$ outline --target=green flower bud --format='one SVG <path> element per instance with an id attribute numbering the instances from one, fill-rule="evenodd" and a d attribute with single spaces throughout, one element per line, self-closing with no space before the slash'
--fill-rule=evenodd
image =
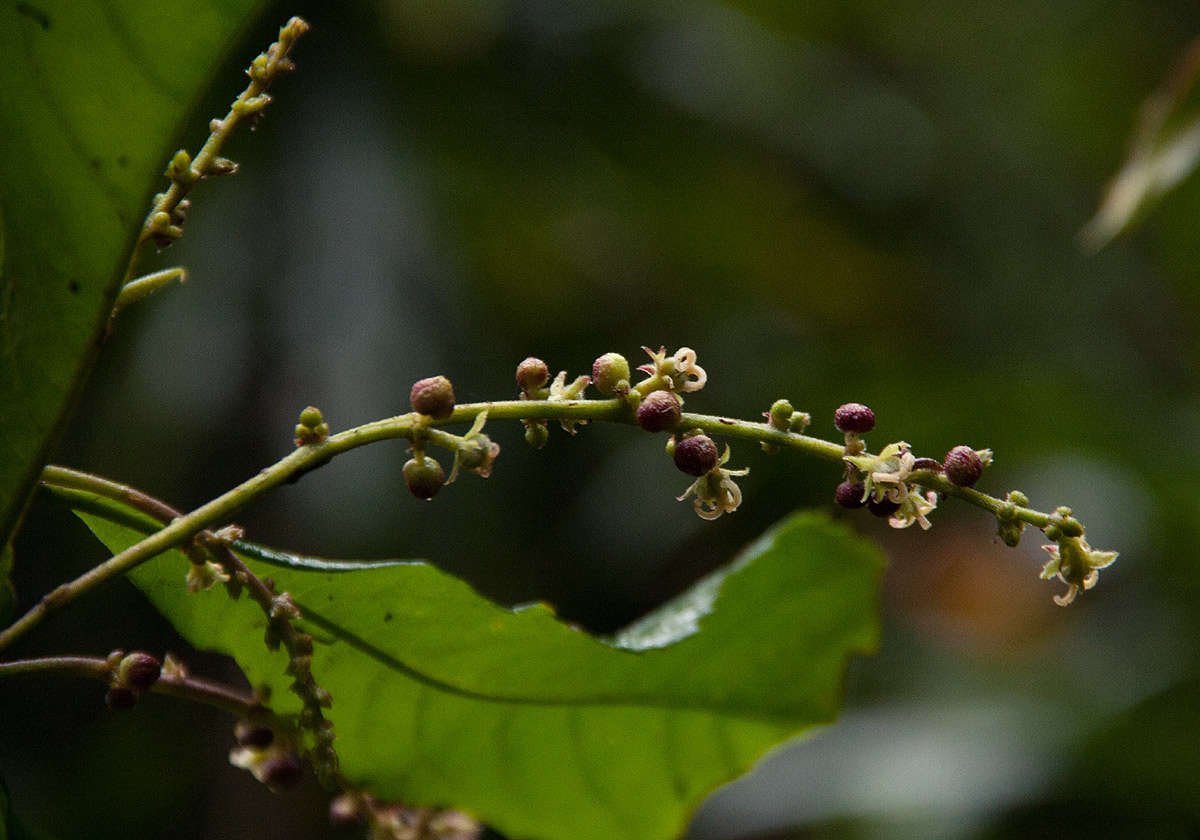
<path id="1" fill-rule="evenodd" d="M 445 376 L 437 376 L 423 379 L 413 384 L 410 395 L 411 404 L 414 410 L 421 414 L 429 416 L 437 420 L 444 420 L 451 416 L 455 403 L 455 398 L 451 382 Z"/>
<path id="2" fill-rule="evenodd" d="M 643 399 L 637 408 L 637 419 L 640 426 L 644 429 L 651 432 L 658 432 L 670 430 L 680 423 L 681 415 L 681 405 L 677 396 L 673 392 L 659 390 L 652 392 Z"/>
<path id="3" fill-rule="evenodd" d="M 444 482 L 444 471 L 439 462 L 430 457 L 422 456 L 419 460 L 414 458 L 407 461 L 403 468 L 404 479 L 409 490 L 416 498 L 423 500 L 430 500 L 437 494 Z"/>
<path id="4" fill-rule="evenodd" d="M 611 394 L 622 389 L 622 383 L 625 384 L 623 390 L 627 391 L 630 377 L 630 368 L 627 360 L 620 354 L 613 352 L 609 352 L 597 358 L 594 362 L 592 372 L 592 383 L 602 394 Z"/>
<path id="5" fill-rule="evenodd" d="M 790 422 L 791 418 L 794 413 L 794 408 L 788 400 L 781 399 L 774 402 L 766 416 L 771 427 L 783 431 L 788 431 L 790 427 Z"/>
<path id="6" fill-rule="evenodd" d="M 541 422 L 532 422 L 526 428 L 524 436 L 527 443 L 535 449 L 539 449 L 545 446 L 549 439 L 549 433 L 547 425 Z"/>

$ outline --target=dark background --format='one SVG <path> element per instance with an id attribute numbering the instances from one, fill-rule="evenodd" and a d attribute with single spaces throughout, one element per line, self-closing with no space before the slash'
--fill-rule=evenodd
<path id="1" fill-rule="evenodd" d="M 998 544 L 988 515 L 955 501 L 936 511 L 934 530 L 893 532 L 869 516 L 844 516 L 888 552 L 883 650 L 851 665 L 844 716 L 836 726 L 771 754 L 749 778 L 718 792 L 694 819 L 695 840 L 773 837 L 1197 836 L 1200 820 L 1196 440 L 1200 425 L 1197 355 L 1200 181 L 1184 182 L 1134 233 L 1091 255 L 1076 240 L 1124 155 L 1137 110 L 1200 28 L 1200 11 L 1190 2 L 746 2 L 742 4 L 456 0 L 299 5 L 273 8 L 216 75 L 212 93 L 179 140 L 193 151 L 244 81 L 241 69 L 292 12 L 314 24 L 261 127 L 236 136 L 226 151 L 244 166 L 236 178 L 198 187 L 185 239 L 151 265 L 186 264 L 192 279 L 123 313 L 57 461 L 111 476 L 190 509 L 286 454 L 298 410 L 313 402 L 337 429 L 405 411 L 411 381 L 444 372 L 463 402 L 514 396 L 513 366 L 530 353 L 575 376 L 610 349 L 637 360 L 641 344 L 696 347 L 711 383 L 688 407 L 752 418 L 785 395 L 832 438 L 832 409 L 849 399 L 871 404 L 879 419 L 872 446 L 903 438 L 930 456 L 963 442 L 997 451 L 983 490 L 1023 489 L 1040 509 L 1072 504 L 1095 546 L 1122 551 L 1097 588 L 1066 611 L 1053 605 L 1035 532 L 1015 551 Z M 751 467 L 741 511 L 707 524 L 674 499 L 689 483 L 661 453 L 661 440 L 623 428 L 589 427 L 532 452 L 517 425 L 492 424 L 503 453 L 490 480 L 467 476 L 424 505 L 404 491 L 402 442 L 361 449 L 238 514 L 252 539 L 319 555 L 427 557 L 505 604 L 547 599 L 566 619 L 609 632 L 679 591 L 795 507 L 832 507 L 835 466 L 735 446 L 734 465 Z M 228 764 L 229 720 L 158 697 L 121 716 L 104 709 L 99 685 L 31 678 L 0 693 L 0 769 L 25 820 L 64 837 L 324 837 L 324 798 L 315 785 L 277 797 Z M 199 673 L 231 676 L 227 664 L 191 652 L 123 581 L 48 622 L 18 651 L 103 653 L 114 647 L 180 651 Z M 63 507 L 41 500 L 18 542 L 16 585 L 24 604 L 105 555 Z"/>

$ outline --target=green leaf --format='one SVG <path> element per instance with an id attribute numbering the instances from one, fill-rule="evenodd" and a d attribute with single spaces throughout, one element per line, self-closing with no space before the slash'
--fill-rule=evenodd
<path id="1" fill-rule="evenodd" d="M 165 182 L 161 174 L 177 127 L 192 108 L 233 35 L 259 4 L 259 0 L 194 0 L 148 6 L 137 0 L 34 0 L 0 5 L 0 255 L 0 398 L 5 420 L 0 426 L 0 542 L 6 542 L 17 524 L 26 499 L 94 359 L 135 236 L 148 209 L 151 194 Z"/>
<path id="2" fill-rule="evenodd" d="M 875 548 L 819 515 L 796 514 L 772 529 L 732 564 L 608 642 L 562 624 L 545 604 L 507 610 L 480 597 L 466 584 L 422 562 L 349 573 L 280 568 L 244 558 L 255 573 L 268 574 L 295 599 L 318 641 L 311 670 L 335 700 L 331 709 L 343 771 L 349 779 L 389 799 L 462 808 L 512 836 L 582 840 L 658 840 L 677 836 L 694 807 L 712 788 L 745 772 L 767 748 L 834 717 L 840 701 L 842 674 L 848 654 L 873 650 L 879 634 L 875 599 L 883 561 Z M 263 647 L 264 616 L 247 598 L 233 603 L 219 587 L 190 597 L 183 593 L 187 559 L 173 551 L 136 569 L 130 577 L 191 643 L 234 656 L 253 684 L 270 685 L 277 712 L 297 711 L 298 701 L 288 693 L 284 654 Z M 114 553 L 140 538 L 137 532 L 81 512 L 81 517 Z"/>

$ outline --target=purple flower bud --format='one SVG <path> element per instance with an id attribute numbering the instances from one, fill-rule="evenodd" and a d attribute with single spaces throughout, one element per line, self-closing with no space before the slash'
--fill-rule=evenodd
<path id="1" fill-rule="evenodd" d="M 158 659 L 144 652 L 134 652 L 125 656 L 121 661 L 118 667 L 116 677 L 116 684 L 139 693 L 148 690 L 158 680 L 162 666 Z"/>
<path id="2" fill-rule="evenodd" d="M 865 433 L 873 430 L 875 423 L 875 417 L 873 411 L 867 406 L 857 403 L 848 403 L 839 407 L 835 412 L 834 418 L 836 428 L 843 432 Z"/>
<path id="3" fill-rule="evenodd" d="M 547 363 L 537 357 L 528 357 L 517 366 L 516 373 L 516 381 L 524 392 L 530 393 L 537 389 L 545 386 L 549 380 L 550 375 Z"/>
<path id="4" fill-rule="evenodd" d="M 290 752 L 282 752 L 267 759 L 262 766 L 259 776 L 264 783 L 273 790 L 293 788 L 303 779 L 303 768 L 298 757 Z"/>
<path id="5" fill-rule="evenodd" d="M 659 390 L 652 392 L 643 399 L 637 409 L 637 419 L 640 426 L 644 429 L 651 432 L 662 432 L 673 428 L 679 423 L 681 416 L 681 407 L 678 397 L 671 392 Z"/>
<path id="6" fill-rule="evenodd" d="M 842 481 L 835 490 L 835 500 L 840 506 L 851 509 L 863 507 L 866 503 L 863 499 L 865 488 L 863 482 Z"/>
<path id="7" fill-rule="evenodd" d="M 413 384 L 410 395 L 411 404 L 414 410 L 437 420 L 447 419 L 452 413 L 455 403 L 455 397 L 452 385 L 445 376 L 437 376 L 423 379 Z"/>
<path id="8" fill-rule="evenodd" d="M 675 444 L 673 455 L 674 462 L 678 469 L 690 475 L 698 477 L 706 474 L 712 470 L 718 465 L 719 453 L 715 443 L 708 435 L 700 434 L 684 438 Z"/>
<path id="9" fill-rule="evenodd" d="M 943 464 L 944 471 L 948 479 L 957 486 L 969 487 L 975 484 L 982 474 L 984 467 L 982 460 L 976 451 L 969 446 L 962 445 L 952 448 L 946 455 Z"/>

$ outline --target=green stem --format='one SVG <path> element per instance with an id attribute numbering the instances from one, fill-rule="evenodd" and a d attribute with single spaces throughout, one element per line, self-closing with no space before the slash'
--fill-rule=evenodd
<path id="1" fill-rule="evenodd" d="M 264 710 L 260 702 L 251 694 L 239 692 L 226 685 L 193 677 L 163 673 L 149 690 L 154 692 L 208 705 L 224 710 L 237 717 L 262 716 Z M 51 673 L 95 679 L 108 683 L 112 674 L 112 666 L 107 658 L 80 656 L 57 656 L 5 662 L 0 662 L 0 678 L 36 673 Z"/>
<path id="2" fill-rule="evenodd" d="M 458 405 L 448 419 L 439 422 L 414 413 L 378 420 L 330 436 L 322 442 L 300 447 L 246 481 L 186 515 L 176 516 L 161 530 L 121 552 L 77 578 L 56 588 L 0 635 L 1 651 L 38 624 L 45 616 L 107 580 L 128 571 L 161 552 L 182 545 L 210 526 L 225 521 L 230 514 L 293 476 L 322 465 L 336 455 L 380 440 L 421 438 L 453 449 L 461 437 L 437 432 L 434 426 L 471 421 L 484 410 L 492 420 L 588 420 L 636 424 L 636 418 L 628 403 L 618 399 L 599 400 L 581 399 L 575 400 L 512 400 Z M 683 413 L 679 429 L 697 428 L 714 435 L 773 444 L 840 464 L 844 451 L 843 445 L 798 433 L 778 430 L 767 424 L 710 415 Z M 996 514 L 1007 505 L 1005 501 L 969 488 L 958 487 L 936 472 L 924 470 L 912 473 L 912 482 L 963 500 Z M 81 487 L 83 474 L 51 466 L 43 477 L 47 483 Z M 1016 506 L 1014 518 L 1043 529 L 1050 521 L 1049 515 L 1030 508 Z M 109 481 L 128 501 L 145 504 L 150 497 Z"/>

